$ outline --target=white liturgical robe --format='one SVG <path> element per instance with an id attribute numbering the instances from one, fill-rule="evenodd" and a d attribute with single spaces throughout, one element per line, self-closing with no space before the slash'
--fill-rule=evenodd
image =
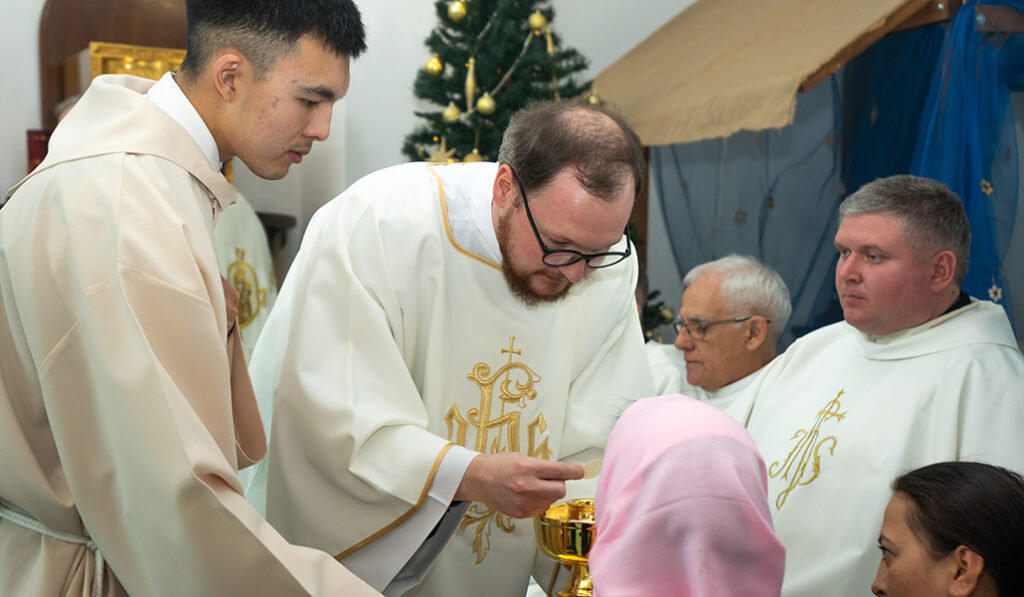
<path id="1" fill-rule="evenodd" d="M 76 596 L 371 595 L 378 594 L 326 554 L 286 543 L 244 499 L 236 470 L 263 456 L 266 446 L 256 404 L 232 326 L 210 236 L 216 213 L 234 201 L 235 193 L 184 126 L 144 95 L 154 82 L 128 76 L 99 76 L 52 136 L 48 158 L 18 186 L 0 214 L 0 544 L 0 596 Z M 192 123 L 204 127 L 194 109 Z"/>
<path id="2" fill-rule="evenodd" d="M 722 410 L 743 425 L 748 420 L 754 397 L 748 390 L 765 371 L 764 367 L 742 378 L 713 391 L 707 391 L 688 382 L 684 352 L 669 344 L 661 344 L 649 340 L 645 346 L 653 377 L 656 394 L 661 395 L 677 393 L 706 402 Z"/>
<path id="3" fill-rule="evenodd" d="M 594 271 L 563 301 L 529 308 L 510 293 L 502 274 L 490 213 L 495 163 L 438 166 L 416 163 L 387 168 L 364 178 L 316 212 L 255 351 L 251 367 L 262 410 L 273 400 L 267 497 L 267 519 L 293 541 L 340 554 L 343 562 L 408 527 L 439 483 L 434 474 L 443 469 L 453 444 L 480 453 L 519 452 L 530 456 L 584 463 L 601 457 L 605 436 L 628 400 L 651 393 L 651 383 L 633 296 L 637 268 L 635 259 Z M 522 597 L 535 562 L 547 580 L 554 563 L 537 554 L 532 519 L 516 520 L 474 502 L 421 585 L 408 593 L 450 596 L 475 595 Z M 402 545 L 419 545 L 437 516 L 420 533 L 408 534 Z M 576 492 L 593 496 L 593 481 Z M 450 484 L 449 502 L 462 473 Z M 625 239 L 612 250 L 625 250 Z"/>
<path id="4" fill-rule="evenodd" d="M 867 596 L 879 562 L 877 538 L 893 479 L 904 472 L 933 462 L 957 460 L 984 461 L 1024 473 L 1024 362 L 1002 306 L 978 300 L 920 326 L 888 336 L 869 337 L 842 321 L 801 337 L 765 369 L 765 373 L 753 388 L 757 395 L 748 425 L 769 469 L 769 500 L 776 532 L 786 548 L 786 570 L 782 594 L 787 597 Z"/>

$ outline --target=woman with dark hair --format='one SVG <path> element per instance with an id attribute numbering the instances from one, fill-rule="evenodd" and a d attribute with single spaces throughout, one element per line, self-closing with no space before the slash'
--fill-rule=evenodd
<path id="1" fill-rule="evenodd" d="M 942 462 L 916 469 L 897 478 L 892 485 L 894 493 L 886 509 L 878 541 L 882 556 L 872 590 L 875 595 L 891 597 L 984 596 L 1008 597 L 1024 595 L 1024 479 L 1019 474 L 997 466 L 972 462 Z"/>

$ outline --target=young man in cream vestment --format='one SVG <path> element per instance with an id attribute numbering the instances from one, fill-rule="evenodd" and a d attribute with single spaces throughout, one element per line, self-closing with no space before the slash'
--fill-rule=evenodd
<path id="1" fill-rule="evenodd" d="M 648 355 L 655 378 L 656 388 L 660 394 L 679 393 L 710 403 L 742 423 L 748 419 L 753 400 L 746 391 L 758 378 L 765 365 L 775 358 L 778 340 L 787 324 L 792 310 L 787 287 L 778 272 L 750 257 L 730 255 L 692 268 L 684 278 L 679 315 L 675 322 L 677 337 L 673 347 L 648 347 Z M 658 372 L 667 372 L 665 386 L 658 387 Z"/>
<path id="2" fill-rule="evenodd" d="M 1024 471 L 1024 363 L 1002 306 L 970 298 L 959 289 L 967 268 L 971 232 L 959 198 L 939 182 L 911 176 L 897 176 L 874 181 L 843 201 L 835 244 L 839 254 L 835 282 L 845 320 L 803 336 L 767 367 L 758 385 L 748 428 L 764 455 L 769 475 L 769 500 L 777 533 L 787 549 L 787 567 L 782 594 L 787 597 L 858 596 L 867 594 L 879 562 L 876 534 L 891 493 L 889 483 L 903 472 L 937 461 L 974 460 Z"/>
<path id="3" fill-rule="evenodd" d="M 264 178 L 281 178 L 329 129 L 331 105 L 347 91 L 349 58 L 365 49 L 359 11 L 347 0 L 188 3 L 188 54 L 181 72 L 155 82 L 128 76 L 99 77 L 53 133 L 48 158 L 16 188 L 0 214 L 0 557 L 0 596 L 74 596 L 372 595 L 377 593 L 325 553 L 287 543 L 243 498 L 236 471 L 264 455 L 265 438 L 239 344 L 231 290 L 219 274 L 210 235 L 219 213 L 236 199 L 234 191 L 219 171 L 221 162 L 235 155 Z"/>
<path id="4" fill-rule="evenodd" d="M 428 568 L 439 547 L 445 547 L 422 583 L 409 595 L 478 595 L 523 597 L 534 564 L 546 583 L 555 564 L 537 553 L 531 519 L 566 493 L 565 481 L 583 476 L 582 464 L 600 458 L 606 433 L 628 400 L 651 391 L 633 294 L 637 265 L 623 232 L 644 172 L 640 142 L 624 122 L 601 107 L 546 101 L 517 112 L 504 136 L 499 162 L 440 166 L 419 163 L 397 166 L 367 176 L 315 214 L 254 353 L 251 369 L 262 410 L 273 404 L 266 511 L 268 519 L 291 540 L 339 554 L 341 561 L 390 596 L 404 593 Z M 593 497 L 594 484 L 590 480 L 572 492 Z"/>

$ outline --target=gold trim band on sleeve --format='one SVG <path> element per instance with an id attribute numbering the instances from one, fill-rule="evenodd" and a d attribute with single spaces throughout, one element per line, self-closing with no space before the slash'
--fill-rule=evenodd
<path id="1" fill-rule="evenodd" d="M 344 551 L 334 556 L 335 559 L 339 561 L 352 554 L 389 532 L 405 521 L 420 509 L 426 499 L 442 460 L 447 451 L 455 444 L 449 442 L 439 453 L 434 462 L 423 489 L 418 499 L 417 503 L 391 523 Z"/>

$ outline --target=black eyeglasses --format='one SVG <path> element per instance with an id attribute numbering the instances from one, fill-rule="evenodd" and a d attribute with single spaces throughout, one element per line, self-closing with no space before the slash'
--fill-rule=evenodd
<path id="1" fill-rule="evenodd" d="M 627 241 L 626 252 L 606 252 L 590 254 L 585 254 L 571 249 L 551 249 L 547 247 L 542 239 L 529 207 L 524 187 L 516 174 L 510 167 L 513 177 L 516 181 L 525 207 L 526 214 L 543 253 L 542 262 L 553 267 L 562 267 L 574 264 L 581 260 L 586 260 L 587 266 L 593 269 L 608 267 L 616 264 L 631 256 L 631 242 L 624 230 Z"/>
<path id="2" fill-rule="evenodd" d="M 706 321 L 700 318 L 688 318 L 678 317 L 672 322 L 677 334 L 682 332 L 683 328 L 694 340 L 701 340 L 705 339 L 709 328 L 716 325 L 728 323 L 740 323 L 751 319 L 754 315 L 713 321 Z M 766 319 L 766 323 L 770 323 L 770 320 Z"/>

